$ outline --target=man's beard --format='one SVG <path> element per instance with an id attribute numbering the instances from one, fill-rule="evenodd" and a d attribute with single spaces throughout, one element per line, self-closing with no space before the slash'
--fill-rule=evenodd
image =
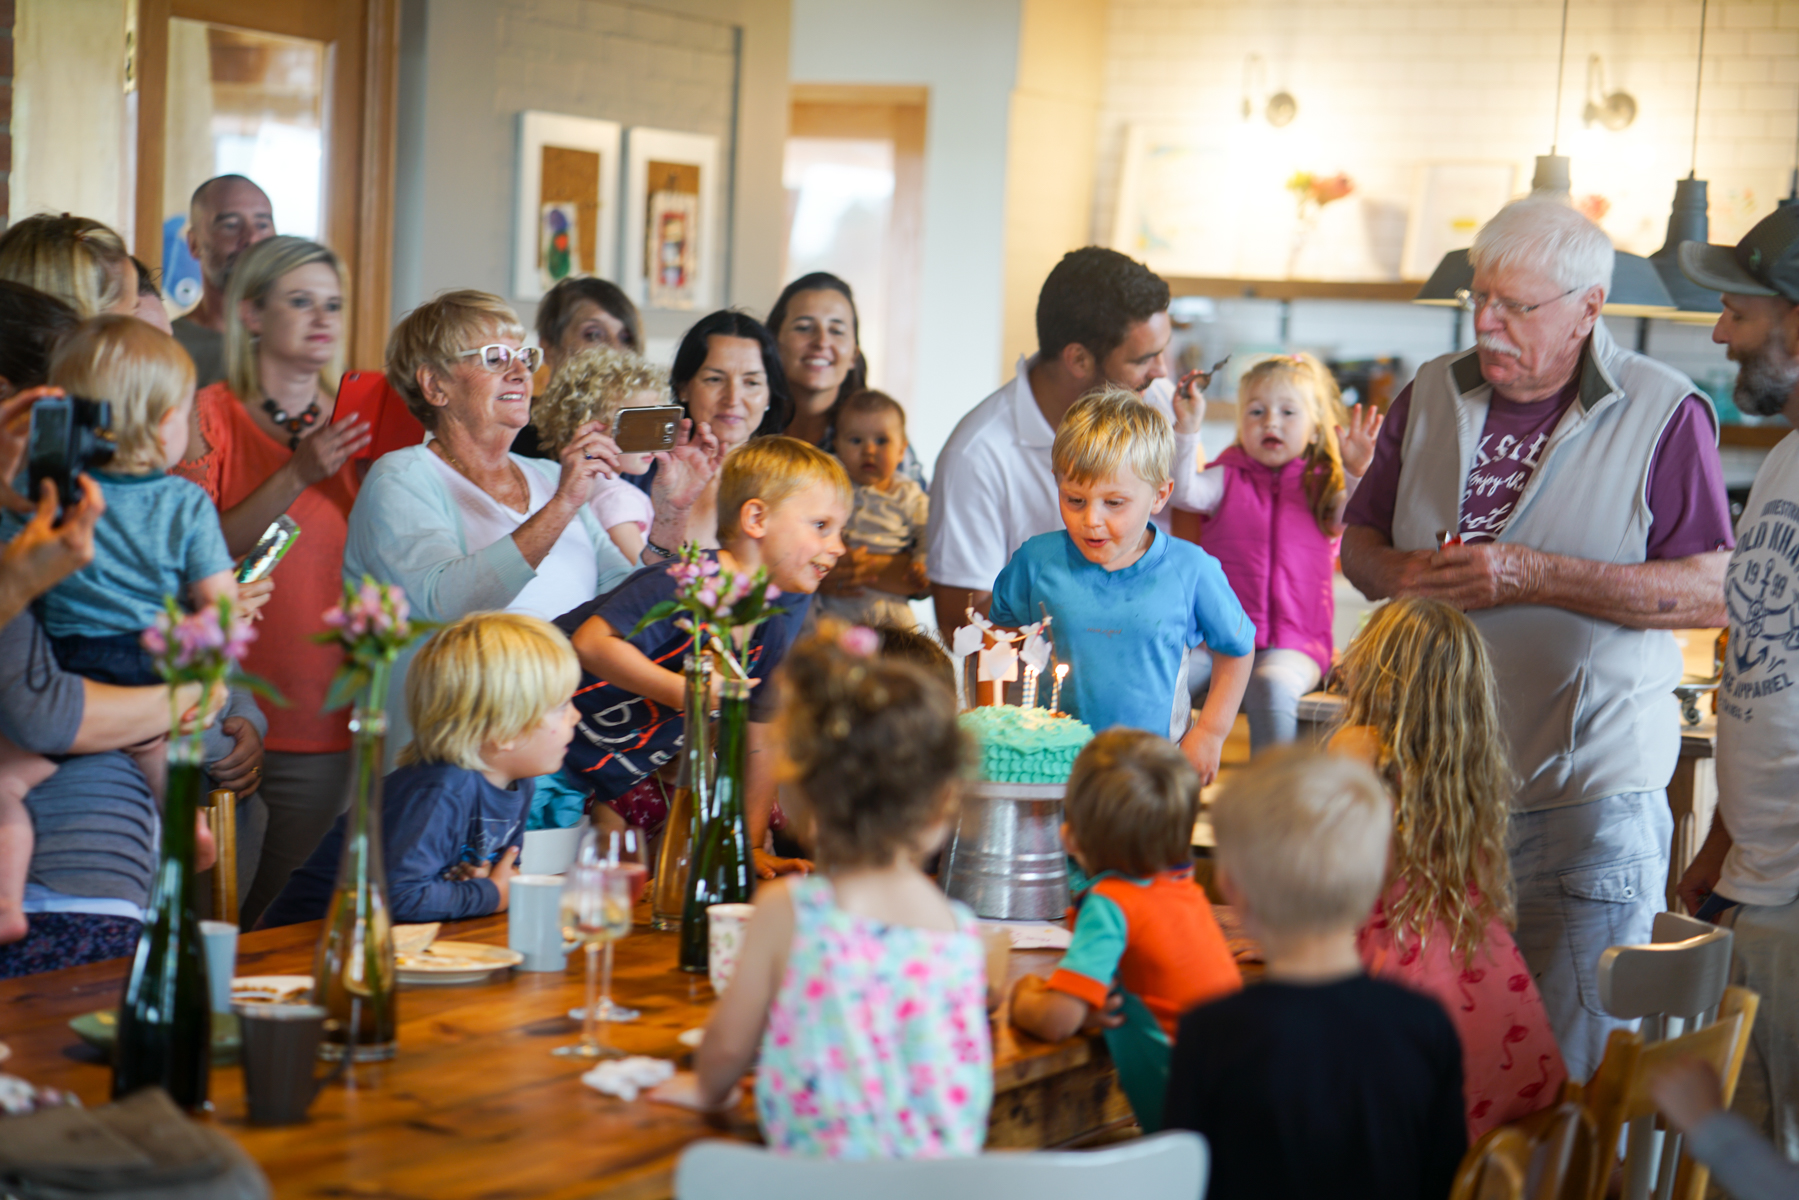
<path id="1" fill-rule="evenodd" d="M 1761 417 L 1770 417 L 1781 413 L 1799 388 L 1799 360 L 1777 345 L 1778 332 L 1771 334 L 1761 347 L 1738 358 L 1739 372 L 1734 389 L 1734 401 L 1739 409 Z"/>

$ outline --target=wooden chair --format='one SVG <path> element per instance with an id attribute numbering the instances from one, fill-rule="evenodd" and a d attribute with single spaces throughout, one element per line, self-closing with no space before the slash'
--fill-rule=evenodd
<path id="1" fill-rule="evenodd" d="M 212 871 L 212 919 L 236 924 L 239 920 L 236 806 L 236 793 L 220 788 L 209 793 L 209 805 L 204 809 L 217 848 L 217 858 Z"/>
<path id="2" fill-rule="evenodd" d="M 1760 998 L 1756 993 L 1737 987 L 1728 987 L 1719 1002 L 1716 1020 L 1690 1033 L 1645 1045 L 1641 1034 L 1617 1029 L 1610 1037 L 1604 1059 L 1585 1089 L 1585 1101 L 1597 1124 L 1599 1146 L 1614 1147 L 1626 1123 L 1631 1131 L 1625 1158 L 1625 1200 L 1641 1200 L 1652 1192 L 1659 1200 L 1698 1200 L 1704 1193 L 1710 1171 L 1682 1152 L 1680 1135 L 1670 1130 L 1655 1139 L 1656 1109 L 1647 1084 L 1666 1066 L 1679 1059 L 1696 1058 L 1711 1064 L 1720 1076 L 1726 1109 L 1733 1098 Z M 1593 1200 L 1601 1199 L 1609 1171 L 1601 1171 L 1591 1194 Z"/>
<path id="3" fill-rule="evenodd" d="M 1656 916 L 1650 945 L 1613 946 L 1602 953 L 1598 969 L 1598 992 L 1601 1005 L 1614 1017 L 1641 1020 L 1640 1032 L 1646 1047 L 1672 1036 L 1704 1027 L 1712 1021 L 1728 983 L 1733 931 L 1679 914 L 1666 911 Z M 1623 1195 L 1626 1200 L 1644 1200 L 1650 1193 L 1652 1178 L 1668 1179 L 1674 1160 L 1672 1148 L 1655 1145 L 1661 1140 L 1652 1111 L 1636 1118 L 1630 1126 Z"/>
<path id="4" fill-rule="evenodd" d="M 1453 1185 L 1449 1200 L 1588 1200 L 1601 1160 L 1595 1120 L 1578 1099 L 1567 1099 L 1554 1108 L 1541 1111 L 1526 1120 L 1494 1128 L 1477 1141 L 1464 1158 Z"/>
<path id="5" fill-rule="evenodd" d="M 702 1141 L 690 1147 L 680 1156 L 675 1183 L 675 1200 L 839 1200 L 848 1195 L 860 1200 L 914 1200 L 921 1195 L 936 1200 L 1090 1200 L 1095 1195 L 1129 1196 L 1132 1200 L 1197 1200 L 1205 1191 L 1209 1158 L 1205 1139 L 1188 1131 L 1169 1131 L 1098 1151 L 999 1152 L 963 1159 L 844 1161 L 779 1156 L 761 1147 L 726 1141 Z"/>

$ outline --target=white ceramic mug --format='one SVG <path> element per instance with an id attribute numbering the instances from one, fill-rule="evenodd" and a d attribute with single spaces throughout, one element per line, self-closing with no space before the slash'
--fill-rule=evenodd
<path id="1" fill-rule="evenodd" d="M 565 970 L 568 953 L 575 947 L 564 941 L 560 916 L 560 899 L 564 881 L 560 876 L 536 874 L 514 875 L 510 883 L 508 911 L 508 946 L 525 957 L 516 970 L 538 972 L 556 972 Z"/>
<path id="2" fill-rule="evenodd" d="M 214 1014 L 231 1013 L 231 999 L 232 983 L 235 972 L 236 945 L 240 927 L 230 922 L 205 920 L 199 922 L 205 954 L 208 976 L 210 1007 Z"/>
<path id="3" fill-rule="evenodd" d="M 755 907 L 749 904 L 720 904 L 707 907 L 708 931 L 708 976 L 715 993 L 722 996 L 734 974 L 740 954 L 745 929 Z"/>

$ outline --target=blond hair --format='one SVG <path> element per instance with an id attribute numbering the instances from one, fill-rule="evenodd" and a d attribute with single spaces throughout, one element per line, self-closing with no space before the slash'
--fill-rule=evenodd
<path id="1" fill-rule="evenodd" d="M 1192 831 L 1199 812 L 1200 779 L 1184 755 L 1173 743 L 1142 730 L 1115 728 L 1098 734 L 1077 756 L 1066 787 L 1065 815 L 1089 875 L 1111 869 L 1142 878 L 1191 862 Z"/>
<path id="2" fill-rule="evenodd" d="M 312 263 L 322 263 L 332 268 L 341 289 L 347 287 L 341 263 L 333 251 L 317 243 L 299 237 L 276 235 L 250 246 L 239 258 L 230 273 L 225 302 L 226 325 L 224 338 L 227 382 L 235 396 L 255 404 L 265 393 L 261 382 L 258 340 L 248 330 L 241 317 L 242 303 L 248 301 L 263 310 L 274 287 L 286 274 Z M 335 394 L 343 369 L 345 339 L 340 336 L 330 363 L 320 372 L 319 383 L 327 391 Z M 347 298 L 343 317 L 346 330 L 348 326 Z"/>
<path id="3" fill-rule="evenodd" d="M 1052 463 L 1055 476 L 1081 485 L 1115 476 L 1126 465 L 1141 481 L 1157 489 L 1172 479 L 1174 436 L 1170 421 L 1133 391 L 1112 384 L 1083 397 L 1065 414 L 1052 446 Z"/>
<path id="4" fill-rule="evenodd" d="M 385 372 L 389 384 L 400 394 L 410 412 L 428 430 L 435 430 L 439 410 L 427 400 L 418 378 L 421 368 L 448 375 L 458 364 L 469 361 L 459 355 L 496 338 L 509 336 L 522 341 L 526 333 L 514 311 L 501 297 L 471 288 L 445 292 L 408 313 L 394 329 L 386 347 Z"/>
<path id="5" fill-rule="evenodd" d="M 73 396 L 112 403 L 115 455 L 106 470 L 122 474 L 142 474 L 169 466 L 164 459 L 159 429 L 167 416 L 194 396 L 195 370 L 190 356 L 173 338 L 137 318 L 118 314 L 106 314 L 84 321 L 58 344 L 50 365 L 48 383 Z"/>
<path id="6" fill-rule="evenodd" d="M 552 625 L 537 617 L 504 611 L 471 613 L 439 629 L 417 652 L 407 673 L 405 688 L 407 711 L 415 735 L 397 757 L 401 765 L 442 762 L 477 771 L 488 769 L 481 755 L 482 745 L 516 740 L 569 700 L 581 677 L 578 659 L 568 639 Z"/>
<path id="7" fill-rule="evenodd" d="M 844 467 L 836 457 L 802 440 L 783 436 L 758 437 L 728 454 L 721 469 L 717 497 L 718 538 L 722 545 L 742 536 L 741 517 L 743 506 L 754 499 L 772 508 L 815 483 L 835 487 L 847 508 L 853 498 L 852 486 Z"/>
<path id="8" fill-rule="evenodd" d="M 1392 807 L 1382 782 L 1368 765 L 1348 757 L 1288 748 L 1267 753 L 1230 780 L 1211 808 L 1218 866 L 1230 876 L 1262 929 L 1275 937 L 1320 934 L 1360 925 L 1368 916 L 1383 887 L 1392 822 Z"/>
<path id="9" fill-rule="evenodd" d="M 1266 358 L 1244 372 L 1238 386 L 1239 438 L 1251 388 L 1268 381 L 1287 381 L 1301 398 L 1314 425 L 1314 438 L 1301 454 L 1305 464 L 1303 478 L 1309 504 L 1320 529 L 1329 534 L 1334 533 L 1331 523 L 1338 497 L 1347 486 L 1336 429 L 1348 423 L 1339 388 L 1329 370 L 1316 357 L 1303 353 Z"/>
<path id="10" fill-rule="evenodd" d="M 1349 684 L 1343 724 L 1371 727 L 1378 743 L 1377 765 L 1396 798 L 1393 866 L 1406 889 L 1388 908 L 1387 918 L 1399 941 L 1424 938 L 1440 921 L 1447 926 L 1456 952 L 1470 959 L 1494 918 L 1513 922 L 1514 902 L 1507 841 L 1513 778 L 1499 723 L 1496 687 L 1485 643 L 1471 621 L 1455 608 L 1436 600 L 1406 598 L 1379 607 L 1347 650 L 1339 670 Z"/>
<path id="11" fill-rule="evenodd" d="M 668 371 L 629 352 L 611 347 L 584 349 L 563 362 L 554 374 L 543 395 L 532 404 L 532 417 L 544 446 L 557 452 L 574 439 L 577 430 L 587 422 L 598 421 L 613 431 L 624 403 L 639 393 L 652 392 L 667 396 L 669 388 Z"/>
<path id="12" fill-rule="evenodd" d="M 121 237 L 108 226 L 86 217 L 44 213 L 22 219 L 0 235 L 0 278 L 27 285 L 67 303 L 84 319 L 112 311 L 125 297 L 125 267 L 130 255 Z"/>

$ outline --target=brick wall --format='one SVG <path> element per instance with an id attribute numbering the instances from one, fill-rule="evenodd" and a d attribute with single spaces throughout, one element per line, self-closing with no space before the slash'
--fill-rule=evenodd
<path id="1" fill-rule="evenodd" d="M 1327 218 L 1346 231 L 1355 208 L 1377 264 L 1391 274 L 1420 163 L 1435 160 L 1498 160 L 1516 163 L 1520 190 L 1527 185 L 1534 155 L 1548 152 L 1552 133 L 1561 3 L 1541 0 L 1112 0 L 1095 204 L 1095 236 L 1110 239 L 1127 124 L 1146 122 L 1181 125 L 1217 149 L 1221 188 L 1241 190 L 1249 219 L 1237 236 L 1280 240 L 1279 225 L 1255 220 L 1293 208 L 1280 183 L 1294 170 L 1348 171 L 1359 193 Z M 1572 156 L 1574 193 L 1603 195 L 1612 206 L 1603 223 L 1622 248 L 1648 253 L 1662 244 L 1674 182 L 1689 170 L 1700 4 L 1641 0 L 1582 0 L 1571 7 L 1561 123 L 1561 151 Z M 1733 240 L 1785 193 L 1799 116 L 1799 3 L 1745 0 L 1710 5 L 1697 173 L 1711 182 L 1712 241 Z M 1246 55 L 1266 60 L 1268 91 L 1286 87 L 1299 101 L 1299 118 L 1282 130 L 1239 118 Z M 1628 90 L 1640 106 L 1634 125 L 1618 133 L 1583 126 L 1589 54 L 1602 54 L 1609 88 Z"/>

